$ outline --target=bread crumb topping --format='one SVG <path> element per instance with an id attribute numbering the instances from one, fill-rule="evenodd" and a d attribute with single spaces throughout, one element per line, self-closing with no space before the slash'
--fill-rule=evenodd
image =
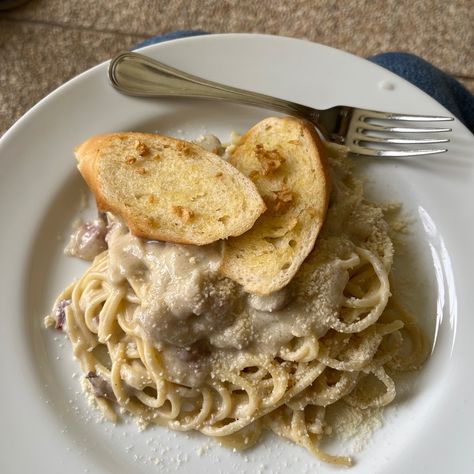
<path id="1" fill-rule="evenodd" d="M 279 190 L 271 191 L 266 197 L 266 203 L 268 207 L 272 212 L 279 213 L 283 213 L 287 211 L 290 205 L 294 200 L 294 196 L 293 192 L 289 189 L 284 182 Z"/>
<path id="2" fill-rule="evenodd" d="M 185 156 L 189 156 L 192 152 L 192 150 L 190 146 L 184 142 L 178 142 L 176 148 L 179 152 L 183 153 Z"/>
<path id="3" fill-rule="evenodd" d="M 138 140 L 136 140 L 134 146 L 140 156 L 144 156 L 149 153 L 149 148 L 145 144 Z"/>
<path id="4" fill-rule="evenodd" d="M 285 162 L 285 158 L 275 149 L 271 150 L 265 150 L 262 144 L 256 144 L 255 149 L 255 154 L 260 164 L 261 168 L 259 172 L 262 176 L 266 176 L 274 172 L 281 167 L 281 165 Z"/>

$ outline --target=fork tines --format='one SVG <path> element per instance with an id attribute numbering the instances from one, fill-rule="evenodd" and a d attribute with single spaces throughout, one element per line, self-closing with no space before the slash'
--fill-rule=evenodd
<path id="1" fill-rule="evenodd" d="M 420 115 L 400 114 L 388 112 L 381 112 L 364 109 L 360 109 L 360 113 L 359 117 L 362 119 L 368 118 L 373 119 L 377 118 L 382 119 L 417 122 L 434 122 L 447 121 L 451 121 L 454 119 L 452 117 L 440 116 L 424 115 Z"/>
<path id="2" fill-rule="evenodd" d="M 444 127 L 431 127 L 424 125 L 433 122 L 453 121 L 452 117 L 389 113 L 359 109 L 354 109 L 349 132 L 347 137 L 351 142 L 353 151 L 362 155 L 396 157 L 434 154 L 446 152 L 447 148 L 434 148 L 410 149 L 403 146 L 408 145 L 429 145 L 449 142 L 449 138 L 413 138 L 410 134 L 418 133 L 427 134 L 434 134 L 442 132 L 451 132 L 452 128 Z M 405 126 L 401 126 L 396 122 L 410 122 Z M 416 123 L 423 123 L 423 126 L 417 126 Z M 384 145 L 384 149 L 379 149 L 380 145 Z"/>

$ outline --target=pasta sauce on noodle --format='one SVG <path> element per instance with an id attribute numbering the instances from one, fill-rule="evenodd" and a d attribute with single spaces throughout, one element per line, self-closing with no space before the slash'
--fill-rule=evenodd
<path id="1" fill-rule="evenodd" d="M 399 371 L 419 368 L 426 354 L 424 340 L 412 317 L 392 302 L 389 278 L 394 252 L 390 226 L 381 207 L 364 199 L 362 185 L 353 175 L 350 164 L 338 149 L 329 148 L 333 188 L 327 218 L 314 248 L 286 288 L 267 296 L 245 294 L 240 285 L 220 275 L 221 243 L 201 247 L 149 241 L 133 236 L 118 218 L 108 215 L 107 250 L 99 254 L 83 277 L 65 290 L 55 303 L 65 311 L 65 327 L 83 371 L 87 374 L 86 388 L 93 391 L 97 402 L 109 419 L 116 417 L 114 407 L 119 406 L 144 423 L 156 423 L 178 430 L 198 430 L 232 447 L 247 448 L 257 441 L 262 430 L 268 429 L 303 446 L 322 460 L 349 466 L 350 458 L 324 453 L 318 446 L 329 430 L 325 417 L 326 407 L 339 403 L 364 408 L 384 406 L 393 401 L 396 393 L 392 375 Z M 57 324 L 53 312 L 46 320 L 47 325 Z"/>

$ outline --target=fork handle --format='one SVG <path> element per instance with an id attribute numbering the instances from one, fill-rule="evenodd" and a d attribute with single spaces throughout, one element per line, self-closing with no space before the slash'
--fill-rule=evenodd
<path id="1" fill-rule="evenodd" d="M 150 97 L 184 97 L 228 101 L 269 109 L 306 118 L 314 123 L 319 119 L 320 111 L 298 104 L 266 95 L 244 90 L 214 82 L 192 75 L 166 65 L 141 54 L 129 52 L 122 52 L 115 56 L 110 62 L 108 74 L 113 87 L 125 94 L 133 96 Z"/>

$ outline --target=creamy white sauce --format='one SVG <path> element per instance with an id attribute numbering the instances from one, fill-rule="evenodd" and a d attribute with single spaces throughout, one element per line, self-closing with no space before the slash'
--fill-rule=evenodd
<path id="1" fill-rule="evenodd" d="M 94 221 L 78 222 L 74 231 L 71 235 L 68 243 L 64 251 L 66 255 L 80 258 L 86 260 L 91 261 L 99 254 L 107 248 L 105 238 L 107 230 L 105 221 L 102 219 L 95 219 Z"/>
<path id="2" fill-rule="evenodd" d="M 250 307 L 258 311 L 272 312 L 280 310 L 286 306 L 289 302 L 290 298 L 290 293 L 286 287 L 267 295 L 249 295 L 248 302 Z"/>
<path id="3" fill-rule="evenodd" d="M 193 141 L 194 143 L 208 151 L 220 155 L 222 151 L 222 144 L 218 138 L 214 135 L 210 134 L 205 134 L 207 135 L 202 135 Z"/>
<path id="4" fill-rule="evenodd" d="M 218 272 L 222 252 L 221 243 L 202 247 L 143 240 L 130 234 L 125 226 L 113 217 L 113 224 L 107 238 L 109 249 L 109 280 L 116 285 L 121 285 L 128 281 L 141 301 L 133 317 L 143 330 L 146 337 L 152 340 L 156 347 L 162 351 L 164 362 L 170 378 L 184 384 L 194 386 L 200 384 L 209 371 L 209 358 L 211 351 L 209 340 L 211 335 L 222 330 L 231 324 L 244 305 L 245 297 L 237 284 L 220 276 Z"/>
<path id="5" fill-rule="evenodd" d="M 241 286 L 219 274 L 222 253 L 220 244 L 199 247 L 146 240 L 133 236 L 123 224 L 113 216 L 109 216 L 111 222 L 107 240 L 109 248 L 109 279 L 115 286 L 130 284 L 140 300 L 133 317 L 145 335 L 161 352 L 168 379 L 190 386 L 200 385 L 211 371 L 215 361 L 232 363 L 237 351 L 258 355 L 278 355 L 279 350 L 293 338 L 311 334 L 322 337 L 328 329 L 327 316 L 337 311 L 348 275 L 335 258 L 328 263 L 303 266 L 298 277 L 287 287 L 267 296 L 249 295 L 242 291 Z"/>
<path id="6" fill-rule="evenodd" d="M 227 143 L 223 143 L 214 135 L 210 134 L 202 135 L 193 141 L 194 143 L 211 152 L 217 154 L 226 160 L 229 159 L 231 152 L 234 150 L 237 143 L 240 139 L 240 135 L 235 132 L 232 132 L 229 140 Z"/>

